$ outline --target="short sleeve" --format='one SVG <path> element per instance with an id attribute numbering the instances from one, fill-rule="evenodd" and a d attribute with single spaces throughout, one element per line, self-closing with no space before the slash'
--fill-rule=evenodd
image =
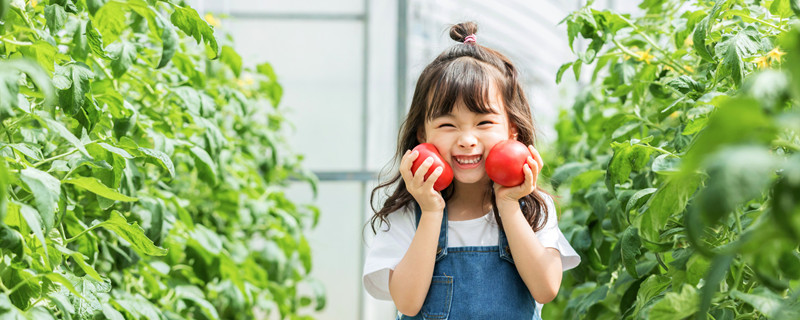
<path id="1" fill-rule="evenodd" d="M 565 271 L 576 267 L 580 262 L 580 257 L 571 246 L 561 231 L 558 227 L 558 222 L 555 205 L 551 197 L 545 194 L 542 194 L 546 200 L 548 215 L 544 228 L 536 233 L 537 237 L 544 247 L 556 248 L 560 252 L 562 263 L 562 270 Z"/>
<path id="2" fill-rule="evenodd" d="M 364 287 L 368 293 L 376 299 L 385 300 L 392 300 L 389 291 L 389 271 L 394 269 L 403 257 L 411 244 L 415 231 L 415 218 L 412 211 L 402 209 L 401 210 L 391 213 L 386 217 L 390 225 L 381 225 L 367 251 L 362 278 Z"/>

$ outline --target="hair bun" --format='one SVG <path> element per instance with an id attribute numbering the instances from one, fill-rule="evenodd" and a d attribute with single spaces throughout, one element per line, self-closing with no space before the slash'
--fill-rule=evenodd
<path id="1" fill-rule="evenodd" d="M 452 26 L 450 29 L 450 37 L 455 41 L 463 43 L 466 37 L 473 34 L 477 33 L 478 28 L 476 22 L 463 22 Z"/>

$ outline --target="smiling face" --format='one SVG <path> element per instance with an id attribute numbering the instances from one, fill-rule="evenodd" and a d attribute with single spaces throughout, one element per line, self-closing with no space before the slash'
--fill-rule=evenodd
<path id="1" fill-rule="evenodd" d="M 455 181 L 470 184 L 479 182 L 484 183 L 488 182 L 488 177 L 485 170 L 485 159 L 492 147 L 499 142 L 512 138 L 517 131 L 515 127 L 510 124 L 500 95 L 493 85 L 489 90 L 487 109 L 491 109 L 495 113 L 478 113 L 471 111 L 461 99 L 457 100 L 450 113 L 439 116 L 425 122 L 424 135 L 419 135 L 418 139 L 420 143 L 426 142 L 434 145 L 447 163 L 452 167 Z"/>

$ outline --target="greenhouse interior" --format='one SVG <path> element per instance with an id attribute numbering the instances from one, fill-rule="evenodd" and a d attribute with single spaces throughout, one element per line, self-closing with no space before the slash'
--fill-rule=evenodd
<path id="1" fill-rule="evenodd" d="M 334 1 L 184 0 L 0 0 L 0 319 L 652 319 L 799 319 L 800 311 L 800 0 L 739 1 L 621 0 L 571 1 L 338 0 Z M 522 156 L 499 152 L 500 140 L 518 140 Z M 520 178 L 511 184 L 501 183 L 500 169 Z M 431 167 L 423 179 L 413 172 Z"/>

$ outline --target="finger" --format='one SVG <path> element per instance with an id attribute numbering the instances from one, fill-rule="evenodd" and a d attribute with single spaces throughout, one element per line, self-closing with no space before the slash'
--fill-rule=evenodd
<path id="1" fill-rule="evenodd" d="M 534 178 L 533 170 L 529 164 L 525 164 L 523 168 L 523 169 L 525 176 L 525 180 L 523 183 L 523 188 L 527 190 L 530 190 L 532 185 L 535 183 Z"/>
<path id="2" fill-rule="evenodd" d="M 400 167 L 399 170 L 403 178 L 406 183 L 410 182 L 411 178 L 411 174 L 410 170 L 414 159 L 416 154 L 408 149 L 401 159 Z"/>
<path id="3" fill-rule="evenodd" d="M 538 163 L 538 167 L 541 168 L 543 167 L 543 160 L 539 152 L 531 145 L 530 144 L 529 148 L 533 157 L 537 162 Z"/>
<path id="4" fill-rule="evenodd" d="M 529 156 L 527 160 L 527 163 L 532 171 L 532 173 L 535 175 L 533 176 L 538 175 L 538 174 L 540 170 L 539 163 L 536 161 L 535 161 L 533 157 Z"/>
<path id="5" fill-rule="evenodd" d="M 432 189 L 435 183 L 436 182 L 443 171 L 443 166 L 442 168 L 441 166 L 436 168 L 423 184 L 423 187 L 425 190 Z"/>
<path id="6" fill-rule="evenodd" d="M 424 177 L 433 163 L 433 157 L 429 156 L 420 166 L 414 174 L 414 178 L 415 186 L 419 186 L 423 184 L 425 179 L 424 178 Z"/>

